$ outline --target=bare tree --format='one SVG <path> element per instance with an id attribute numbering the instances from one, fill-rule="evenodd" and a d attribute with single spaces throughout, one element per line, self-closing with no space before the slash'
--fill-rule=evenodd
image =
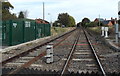
<path id="1" fill-rule="evenodd" d="M 29 14 L 28 10 L 24 10 L 26 11 L 23 11 L 24 17 L 27 18 L 28 16 L 28 12 Z"/>

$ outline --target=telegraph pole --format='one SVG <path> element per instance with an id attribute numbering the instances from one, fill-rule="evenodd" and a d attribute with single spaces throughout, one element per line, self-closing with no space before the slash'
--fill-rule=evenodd
<path id="1" fill-rule="evenodd" d="M 115 28 L 115 39 L 117 44 L 119 42 L 118 38 L 119 30 L 119 26 L 118 21 L 116 21 Z M 120 12 L 119 14 L 120 10 L 120 0 L 118 3 L 118 20 L 120 20 Z"/>
<path id="2" fill-rule="evenodd" d="M 44 1 L 43 4 L 43 21 L 45 18 L 45 12 Z"/>
<path id="3" fill-rule="evenodd" d="M 99 27 L 100 25 L 100 13 L 99 15 Z"/>

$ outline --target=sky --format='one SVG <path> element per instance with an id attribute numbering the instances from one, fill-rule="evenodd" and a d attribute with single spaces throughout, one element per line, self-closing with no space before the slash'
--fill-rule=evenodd
<path id="1" fill-rule="evenodd" d="M 111 18 L 111 17 L 115 18 L 119 17 L 117 16 L 118 10 L 118 1 L 120 0 L 8 0 L 14 7 L 14 9 L 10 12 L 16 13 L 18 16 L 18 14 L 20 11 L 24 11 L 27 10 L 28 12 L 28 18 L 32 19 L 41 18 L 42 20 L 43 16 L 43 1 L 45 4 L 45 20 L 55 22 L 53 21 L 57 20 L 58 14 L 63 13 L 67 13 L 72 16 L 73 16 L 76 21 L 77 22 L 81 22 L 82 19 L 86 17 L 90 19 L 92 21 L 96 18 L 98 18 L 100 14 L 100 18 L 112 19 Z"/>

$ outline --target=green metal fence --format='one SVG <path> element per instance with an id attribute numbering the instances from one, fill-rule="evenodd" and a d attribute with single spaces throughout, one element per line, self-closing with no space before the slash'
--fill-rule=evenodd
<path id="1" fill-rule="evenodd" d="M 3 29 L 2 34 L 2 41 L 3 45 L 14 45 L 19 44 L 25 42 L 26 42 L 40 38 L 48 36 L 50 36 L 50 29 L 51 29 L 49 24 L 39 24 L 34 21 L 36 20 L 22 19 L 16 19 L 18 20 L 13 20 L 3 21 L 2 26 L 2 31 Z"/>
<path id="2" fill-rule="evenodd" d="M 9 33 L 10 37 L 10 42 L 11 40 L 10 44 L 11 43 L 10 45 L 14 45 L 19 44 L 24 42 L 24 35 L 23 37 L 24 32 L 24 28 L 23 21 L 17 20 L 13 20 L 10 22 L 11 26 L 10 24 L 10 29 L 11 29 Z M 8 30 L 9 30 L 9 29 L 8 28 Z"/>
<path id="3" fill-rule="evenodd" d="M 43 36 L 44 32 L 43 33 L 44 29 L 44 28 L 43 24 L 36 24 L 36 38 L 41 38 L 45 36 Z"/>
<path id="4" fill-rule="evenodd" d="M 45 36 L 50 36 L 51 34 L 50 30 L 51 32 L 50 25 L 51 24 L 45 24 L 44 26 L 44 30 Z"/>
<path id="5" fill-rule="evenodd" d="M 2 21 L 0 21 L 0 46 L 2 46 Z"/>
<path id="6" fill-rule="evenodd" d="M 35 28 L 36 30 L 35 22 L 33 21 L 25 21 L 24 24 L 24 42 L 30 41 L 36 39 L 35 34 Z"/>

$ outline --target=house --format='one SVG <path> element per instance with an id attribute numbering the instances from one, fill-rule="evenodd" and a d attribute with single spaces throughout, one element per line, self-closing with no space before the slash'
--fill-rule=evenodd
<path id="1" fill-rule="evenodd" d="M 113 26 L 113 24 L 111 20 L 105 20 L 101 22 L 104 23 L 102 24 L 109 26 Z"/>
<path id="2" fill-rule="evenodd" d="M 115 24 L 117 20 L 117 18 L 113 19 L 111 16 L 111 20 L 105 20 L 101 22 L 105 25 L 111 26 L 115 25 Z"/>
<path id="3" fill-rule="evenodd" d="M 114 20 L 111 16 L 111 20 L 107 20 L 102 18 L 97 18 L 93 21 L 95 22 L 99 22 L 99 21 L 104 25 L 113 26 L 114 25 L 116 20 L 118 19 L 115 18 Z"/>
<path id="4" fill-rule="evenodd" d="M 116 24 L 117 18 L 113 19 L 111 16 L 111 21 L 114 26 L 115 22 Z"/>
<path id="5" fill-rule="evenodd" d="M 97 18 L 93 21 L 95 22 L 104 21 L 104 19 L 102 18 Z"/>

